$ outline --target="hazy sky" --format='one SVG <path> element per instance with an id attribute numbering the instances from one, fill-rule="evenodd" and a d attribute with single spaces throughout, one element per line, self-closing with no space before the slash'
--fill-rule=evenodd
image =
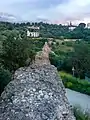
<path id="1" fill-rule="evenodd" d="M 44 19 L 49 20 L 53 22 L 58 22 L 56 23 L 60 22 L 73 21 L 77 22 L 80 21 L 89 21 L 90 15 L 90 0 L 1 0 L 0 3 L 0 12 L 4 12 L 6 13 L 13 14 L 13 15 L 21 17 L 24 20 L 29 20 L 31 21 L 40 19 Z"/>

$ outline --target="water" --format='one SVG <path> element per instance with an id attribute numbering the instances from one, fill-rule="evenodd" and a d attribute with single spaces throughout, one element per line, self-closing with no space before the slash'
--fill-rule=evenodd
<path id="1" fill-rule="evenodd" d="M 74 106 L 76 106 L 76 105 L 81 107 L 81 108 L 85 110 L 89 109 L 90 111 L 90 96 L 83 94 L 80 93 L 69 89 L 66 89 L 66 95 L 68 99 L 70 104 Z"/>

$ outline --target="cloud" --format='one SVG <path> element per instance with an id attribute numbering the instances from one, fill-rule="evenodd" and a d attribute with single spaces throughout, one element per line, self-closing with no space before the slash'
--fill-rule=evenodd
<path id="1" fill-rule="evenodd" d="M 0 2 L 0 11 L 2 12 L 6 12 L 11 14 L 16 15 L 22 18 L 23 20 L 34 21 L 38 19 L 42 19 L 49 20 L 53 22 L 57 21 L 59 22 L 76 21 L 86 21 L 88 20 L 89 22 L 90 10 L 90 0 L 6 0 L 8 1 L 4 0 Z"/>

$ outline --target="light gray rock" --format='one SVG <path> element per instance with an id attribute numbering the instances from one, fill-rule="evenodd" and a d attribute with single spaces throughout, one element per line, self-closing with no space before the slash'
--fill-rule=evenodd
<path id="1" fill-rule="evenodd" d="M 67 99 L 65 95 L 65 89 L 60 79 L 57 74 L 57 69 L 53 66 L 49 65 L 45 65 L 39 66 L 34 64 L 34 65 L 25 68 L 21 68 L 15 72 L 14 79 L 14 80 L 9 83 L 5 89 L 1 96 L 0 105 L 0 120 L 75 120 L 74 116 Z"/>

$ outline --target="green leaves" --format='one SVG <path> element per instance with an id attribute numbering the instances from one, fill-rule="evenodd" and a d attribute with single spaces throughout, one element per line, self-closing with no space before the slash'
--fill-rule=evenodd
<path id="1" fill-rule="evenodd" d="M 9 71 L 2 68 L 0 68 L 0 95 L 1 93 L 4 89 L 4 88 L 11 80 L 11 73 Z"/>
<path id="2" fill-rule="evenodd" d="M 9 35 L 5 41 L 4 39 L 2 46 L 3 44 L 2 50 L 3 48 L 3 51 L 1 55 L 1 57 L 3 61 L 4 66 L 5 68 L 11 70 L 9 71 L 15 70 L 19 67 L 23 66 L 27 56 L 26 56 L 24 52 L 26 48 L 26 44 L 25 44 L 24 40 L 19 39 L 18 37 L 13 35 L 12 33 L 10 36 Z"/>
<path id="3" fill-rule="evenodd" d="M 90 112 L 88 111 L 84 112 L 80 107 L 76 106 L 75 106 L 73 110 L 74 112 L 74 114 L 76 118 L 76 120 L 90 120 Z"/>
<path id="4" fill-rule="evenodd" d="M 64 72 L 59 72 L 59 74 L 61 77 L 64 84 L 66 88 L 69 88 L 76 91 L 86 94 L 90 95 L 90 82 L 86 81 L 87 80 L 77 78 L 72 76 L 72 75 L 69 74 Z"/>
<path id="5" fill-rule="evenodd" d="M 75 67 L 76 71 L 78 74 L 79 75 L 84 74 L 90 71 L 90 61 L 89 63 L 90 59 L 90 44 L 83 42 L 79 43 L 81 44 L 76 44 L 74 47 L 74 51 L 72 57 L 73 64 Z"/>

